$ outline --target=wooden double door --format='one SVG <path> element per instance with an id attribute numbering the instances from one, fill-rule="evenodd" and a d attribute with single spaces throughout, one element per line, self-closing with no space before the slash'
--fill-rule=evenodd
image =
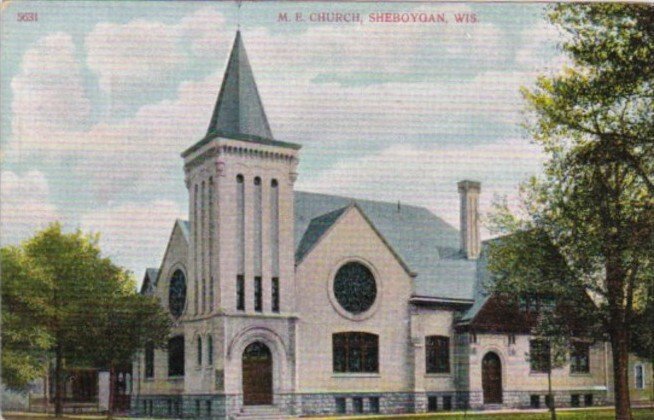
<path id="1" fill-rule="evenodd" d="M 246 347 L 243 353 L 242 359 L 243 405 L 269 405 L 273 403 L 273 362 L 270 350 L 266 345 L 260 342 L 254 342 Z"/>
<path id="2" fill-rule="evenodd" d="M 502 404 L 502 370 L 501 361 L 498 355 L 493 352 L 489 352 L 484 357 L 482 363 L 482 384 L 484 404 Z"/>

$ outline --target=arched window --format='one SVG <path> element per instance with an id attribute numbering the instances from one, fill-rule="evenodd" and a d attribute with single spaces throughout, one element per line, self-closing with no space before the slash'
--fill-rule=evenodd
<path id="1" fill-rule="evenodd" d="M 213 351 L 214 353 L 213 346 L 213 339 L 212 335 L 208 335 L 207 340 L 207 363 L 210 365 L 214 364 L 213 363 Z"/>
<path id="2" fill-rule="evenodd" d="M 185 371 L 184 366 L 185 359 L 184 342 L 184 335 L 181 335 L 170 338 L 168 344 L 168 376 L 184 376 Z"/>
<path id="3" fill-rule="evenodd" d="M 173 274 L 170 281 L 169 290 L 169 309 L 172 315 L 177 318 L 183 313 L 186 301 L 186 278 L 182 270 L 178 269 Z"/>
<path id="4" fill-rule="evenodd" d="M 237 218 L 236 223 L 237 237 L 237 241 L 236 245 L 237 249 L 237 275 L 244 275 L 245 243 L 245 188 L 243 175 L 239 174 L 236 179 L 237 183 L 236 190 L 236 202 Z"/>
<path id="5" fill-rule="evenodd" d="M 198 365 L 202 365 L 202 341 L 201 337 L 198 337 L 197 340 L 197 363 Z"/>
<path id="6" fill-rule="evenodd" d="M 642 364 L 639 364 L 635 366 L 635 385 L 636 389 L 644 389 L 645 387 L 645 377 L 644 368 Z"/>
<path id="7" fill-rule="evenodd" d="M 426 373 L 450 373 L 450 360 L 449 337 L 433 335 L 435 336 L 427 336 L 425 339 L 426 367 Z"/>
<path id="8" fill-rule="evenodd" d="M 151 343 L 147 343 L 145 349 L 145 378 L 154 378 L 154 345 Z"/>
<path id="9" fill-rule="evenodd" d="M 379 344 L 378 335 L 362 332 L 345 332 L 332 334 L 333 348 L 333 371 L 337 373 L 374 373 L 378 372 L 378 346 Z"/>

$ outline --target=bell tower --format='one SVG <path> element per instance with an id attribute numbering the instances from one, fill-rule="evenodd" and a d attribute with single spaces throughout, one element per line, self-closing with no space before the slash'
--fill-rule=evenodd
<path id="1" fill-rule="evenodd" d="M 299 145 L 274 140 L 239 30 L 235 38 L 225 73 L 206 136 L 182 153 L 186 184 L 189 194 L 190 245 L 189 250 L 189 296 L 187 313 L 197 317 L 206 317 L 217 312 L 244 316 L 263 314 L 287 314 L 294 311 L 293 185 L 297 175 Z"/>

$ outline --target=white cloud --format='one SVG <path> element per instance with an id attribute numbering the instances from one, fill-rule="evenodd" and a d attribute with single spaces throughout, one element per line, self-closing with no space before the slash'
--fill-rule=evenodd
<path id="1" fill-rule="evenodd" d="M 157 201 L 139 203 L 133 202 L 112 206 L 85 214 L 81 218 L 81 228 L 85 231 L 100 232 L 100 246 L 105 256 L 109 256 L 115 263 L 132 270 L 138 277 L 146 267 L 158 267 L 176 219 L 187 217 L 180 204 L 167 200 L 155 200 Z"/>
<path id="2" fill-rule="evenodd" d="M 56 208 L 50 201 L 50 193 L 48 183 L 43 173 L 33 170 L 21 175 L 11 171 L 2 171 L 0 182 L 0 213 L 2 236 L 2 244 L 14 244 L 29 237 L 52 222 L 58 220 L 59 216 Z"/>
<path id="3" fill-rule="evenodd" d="M 509 139 L 494 144 L 475 146 L 458 145 L 454 147 L 440 147 L 436 145 L 428 149 L 399 144 L 372 155 L 340 162 L 330 169 L 319 174 L 301 174 L 296 188 L 302 190 L 344 195 L 361 198 L 420 205 L 425 206 L 454 226 L 459 226 L 459 204 L 456 183 L 464 178 L 482 181 L 482 195 L 480 201 L 480 212 L 485 215 L 490 209 L 494 195 L 507 196 L 510 203 L 515 204 L 518 197 L 518 183 L 539 172 L 543 158 L 539 148 L 525 140 Z"/>
<path id="4" fill-rule="evenodd" d="M 13 93 L 12 106 L 12 136 L 18 141 L 26 143 L 37 142 L 47 146 L 50 140 L 49 133 L 53 130 L 64 130 L 78 129 L 85 125 L 90 115 L 91 105 L 85 91 L 81 75 L 81 69 L 74 44 L 70 35 L 58 32 L 46 36 L 38 41 L 24 54 L 18 75 L 13 78 L 11 84 Z"/>
<path id="5" fill-rule="evenodd" d="M 175 87 L 179 82 L 179 74 L 188 67 L 192 58 L 196 56 L 211 62 L 219 57 L 218 53 L 224 49 L 227 41 L 223 16 L 211 7 L 204 7 L 186 17 L 177 23 L 168 24 L 153 20 L 137 19 L 124 24 L 110 23 L 98 23 L 86 37 L 87 65 L 98 75 L 100 88 L 108 97 L 113 111 L 120 111 L 131 103 L 142 104 L 151 94 L 159 94 Z"/>

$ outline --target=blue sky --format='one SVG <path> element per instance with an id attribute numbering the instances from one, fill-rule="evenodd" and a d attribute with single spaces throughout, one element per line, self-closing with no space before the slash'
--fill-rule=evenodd
<path id="1" fill-rule="evenodd" d="M 275 138 L 303 144 L 296 189 L 423 205 L 456 226 L 458 222 L 457 180 L 468 178 L 482 181 L 482 212 L 487 212 L 494 195 L 516 196 L 518 183 L 539 171 L 542 155 L 522 130 L 524 104 L 519 93 L 520 86 L 529 86 L 538 75 L 559 69 L 564 61 L 557 49 L 558 32 L 545 22 L 543 4 L 398 3 L 394 4 L 261 3 L 244 3 L 240 12 L 241 31 Z M 3 2 L 1 91 L 2 244 L 16 243 L 53 220 L 61 220 L 67 227 L 101 232 L 103 251 L 140 276 L 146 266 L 158 266 L 175 218 L 186 218 L 187 206 L 180 152 L 201 138 L 206 132 L 240 14 L 235 3 L 187 2 Z M 301 13 L 306 17 L 315 12 L 360 12 L 365 22 L 370 12 L 445 13 L 448 24 L 343 24 L 307 22 L 278 22 L 279 12 Z M 455 13 L 475 13 L 477 23 L 456 24 Z M 18 22 L 18 13 L 38 12 L 38 22 Z"/>

